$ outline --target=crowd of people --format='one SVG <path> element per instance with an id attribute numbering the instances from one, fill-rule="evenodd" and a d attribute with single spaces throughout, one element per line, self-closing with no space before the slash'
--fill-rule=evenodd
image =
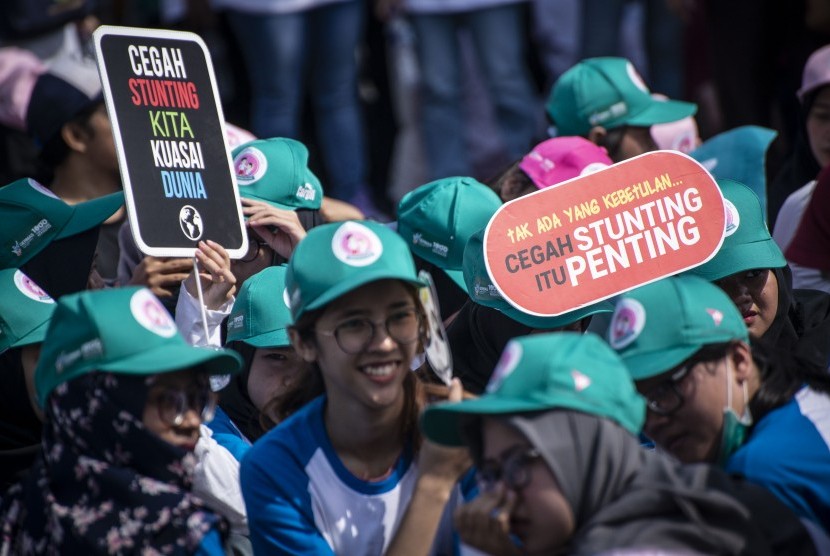
<path id="1" fill-rule="evenodd" d="M 433 554 L 830 555 L 830 232 L 825 225 L 830 173 L 830 44 L 814 51 L 801 72 L 801 119 L 793 156 L 767 191 L 765 165 L 773 130 L 743 125 L 703 141 L 696 124 L 697 104 L 652 93 L 629 58 L 586 56 L 552 78 L 543 108 L 550 136 L 542 139 L 522 45 L 522 2 L 408 0 L 404 5 L 421 40 L 416 51 L 431 70 L 423 74 L 424 184 L 404 193 L 387 219 L 369 198 L 365 144 L 348 139 L 360 124 L 355 105 L 340 102 L 358 87 L 354 53 L 361 3 L 341 2 L 227 3 L 232 30 L 246 38 L 243 54 L 249 67 L 274 62 L 281 71 L 252 71 L 252 133 L 227 123 L 225 142 L 235 178 L 248 249 L 237 258 L 215 240 L 192 241 L 193 258 L 146 256 L 133 238 L 111 125 L 93 58 L 82 48 L 64 44 L 52 60 L 15 48 L 10 107 L 37 154 L 37 170 L 0 188 L 0 364 L 4 383 L 0 391 L 0 554 Z M 660 149 L 679 150 L 709 171 L 723 199 L 725 225 L 718 251 L 702 264 L 550 317 L 528 312 L 503 296 L 488 267 L 485 238 L 488 225 L 503 205 L 589 175 L 599 180 L 614 165 Z M 458 28 L 467 28 L 480 59 L 510 164 L 488 179 L 476 179 L 464 147 Z M 319 145 L 299 141 L 301 78 L 305 67 L 315 68 L 310 77 Z M 322 180 L 312 168 L 317 148 L 328 170 Z M 375 8 L 389 16 L 402 6 L 381 1 Z M 309 32 L 321 39 L 307 50 Z"/>

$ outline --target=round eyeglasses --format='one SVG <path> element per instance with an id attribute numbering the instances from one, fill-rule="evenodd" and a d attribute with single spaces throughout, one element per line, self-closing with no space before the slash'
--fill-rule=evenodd
<path id="1" fill-rule="evenodd" d="M 196 389 L 189 391 L 167 388 L 156 391 L 153 395 L 160 420 L 169 426 L 179 426 L 184 422 L 184 418 L 188 411 L 192 410 L 199 414 L 203 423 L 211 421 L 215 412 L 217 401 L 217 395 L 207 387 L 202 389 Z"/>
<path id="2" fill-rule="evenodd" d="M 338 345 L 345 353 L 356 354 L 364 351 L 376 336 L 377 325 L 383 325 L 389 337 L 400 344 L 407 345 L 416 342 L 420 336 L 421 324 L 421 315 L 414 307 L 394 312 L 383 321 L 376 322 L 364 317 L 356 318 L 351 318 L 340 323 L 332 330 L 317 330 L 321 335 L 334 336 Z"/>
<path id="3" fill-rule="evenodd" d="M 659 415 L 666 416 L 672 415 L 682 407 L 685 401 L 680 389 L 680 385 L 698 361 L 690 361 L 680 367 L 668 378 L 645 394 L 648 409 Z"/>
<path id="4" fill-rule="evenodd" d="M 477 478 L 481 491 L 491 491 L 499 481 L 503 481 L 507 487 L 514 491 L 518 491 L 524 488 L 530 483 L 531 477 L 530 465 L 540 458 L 541 454 L 534 448 L 518 447 L 509 451 L 498 459 L 488 459 L 483 461 L 477 470 Z"/>
<path id="5" fill-rule="evenodd" d="M 270 247 L 270 245 L 262 239 L 258 238 L 249 237 L 248 245 L 248 249 L 246 254 L 241 258 L 237 261 L 246 263 L 254 261 L 257 257 L 263 247 Z"/>

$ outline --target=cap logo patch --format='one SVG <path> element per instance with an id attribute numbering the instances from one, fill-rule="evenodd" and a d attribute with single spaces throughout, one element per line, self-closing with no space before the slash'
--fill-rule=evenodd
<path id="1" fill-rule="evenodd" d="M 296 197 L 310 201 L 314 201 L 316 196 L 316 192 L 313 187 L 310 183 L 305 183 L 299 187 L 296 193 Z"/>
<path id="2" fill-rule="evenodd" d="M 148 330 L 162 337 L 169 338 L 174 336 L 177 331 L 175 323 L 168 312 L 153 294 L 146 289 L 142 289 L 135 293 L 130 300 L 130 309 L 133 316 L 138 323 Z"/>
<path id="3" fill-rule="evenodd" d="M 46 218 L 42 219 L 33 226 L 30 231 L 23 239 L 15 241 L 11 248 L 12 252 L 18 257 L 22 256 L 23 250 L 29 247 L 34 240 L 42 235 L 52 228 L 51 224 Z"/>
<path id="4" fill-rule="evenodd" d="M 549 171 L 553 170 L 556 166 L 555 161 L 548 158 L 543 155 L 535 150 L 530 153 L 528 157 L 532 159 L 538 163 L 541 169 L 545 171 Z"/>
<path id="5" fill-rule="evenodd" d="M 505 348 L 486 387 L 486 394 L 494 393 L 500 389 L 504 381 L 516 368 L 522 357 L 522 345 L 515 341 L 510 341 Z"/>
<path id="6" fill-rule="evenodd" d="M 362 267 L 370 265 L 378 260 L 383 251 L 382 243 L 376 234 L 366 226 L 355 222 L 347 222 L 338 228 L 332 239 L 332 251 L 336 258 L 345 264 L 356 267 Z"/>
<path id="7" fill-rule="evenodd" d="M 32 280 L 22 272 L 18 270 L 14 273 L 13 281 L 19 291 L 27 297 L 36 301 L 49 304 L 53 304 L 54 300 Z"/>
<path id="8" fill-rule="evenodd" d="M 478 299 L 501 299 L 502 297 L 493 283 L 483 283 L 477 280 L 474 286 L 474 296 Z"/>
<path id="9" fill-rule="evenodd" d="M 289 294 L 287 288 L 284 288 L 282 298 L 284 305 L 290 309 L 291 306 Z"/>
<path id="10" fill-rule="evenodd" d="M 194 241 L 198 240 L 203 235 L 203 226 L 202 219 L 198 211 L 193 207 L 189 205 L 186 205 L 181 208 L 179 215 L 179 222 L 182 232 L 190 239 Z"/>
<path id="11" fill-rule="evenodd" d="M 591 384 L 591 379 L 587 376 L 574 368 L 571 372 L 571 376 L 573 380 L 574 384 L 574 388 L 576 392 L 580 392 L 588 388 Z"/>
<path id="12" fill-rule="evenodd" d="M 609 120 L 623 115 L 628 112 L 627 103 L 623 101 L 619 101 L 602 111 L 593 113 L 589 117 L 589 123 L 592 125 L 599 125 Z"/>
<path id="13" fill-rule="evenodd" d="M 642 78 L 632 64 L 629 61 L 626 65 L 626 71 L 631 82 L 638 88 L 645 93 L 650 94 L 649 90 Z"/>
<path id="14" fill-rule="evenodd" d="M 241 314 L 228 319 L 228 328 L 242 328 L 244 321 L 244 315 Z"/>
<path id="15" fill-rule="evenodd" d="M 239 186 L 247 186 L 255 183 L 263 177 L 267 170 L 267 159 L 262 151 L 254 147 L 249 147 L 242 150 L 234 159 L 234 169 L 236 176 L 237 182 Z"/>
<path id="16" fill-rule="evenodd" d="M 618 303 L 615 309 L 609 328 L 609 343 L 615 349 L 621 349 L 632 343 L 641 333 L 644 327 L 646 319 L 646 313 L 642 304 L 634 298 L 625 298 Z"/>
<path id="17" fill-rule="evenodd" d="M 712 308 L 707 308 L 706 311 L 710 316 L 714 322 L 715 326 L 719 326 L 723 319 L 723 313 L 719 310 Z"/>
<path id="18" fill-rule="evenodd" d="M 737 209 L 733 203 L 727 199 L 724 199 L 724 202 L 726 221 L 724 234 L 726 238 L 736 232 L 740 225 L 740 215 Z"/>

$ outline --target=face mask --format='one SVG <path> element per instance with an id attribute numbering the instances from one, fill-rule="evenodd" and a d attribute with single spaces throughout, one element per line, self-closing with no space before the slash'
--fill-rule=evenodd
<path id="1" fill-rule="evenodd" d="M 732 407 L 732 388 L 731 373 L 728 368 L 727 373 L 727 405 L 724 409 L 724 416 L 722 432 L 717 459 L 718 466 L 724 466 L 729 457 L 742 446 L 748 434 L 749 427 L 752 425 L 752 417 L 749 410 L 747 380 L 742 383 L 745 408 L 743 416 L 738 416 Z"/>

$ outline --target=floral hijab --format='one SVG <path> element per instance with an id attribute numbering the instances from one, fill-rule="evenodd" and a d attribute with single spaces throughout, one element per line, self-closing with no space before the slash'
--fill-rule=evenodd
<path id="1" fill-rule="evenodd" d="M 0 554 L 193 554 L 209 530 L 216 527 L 224 531 L 225 523 L 190 492 L 192 471 L 196 461 L 193 455 L 164 441 L 144 427 L 142 417 L 151 377 L 96 372 L 76 378 L 57 387 L 48 400 L 42 443 L 43 453 L 26 479 L 9 490 L 0 502 L 0 520 L 2 527 Z"/>

